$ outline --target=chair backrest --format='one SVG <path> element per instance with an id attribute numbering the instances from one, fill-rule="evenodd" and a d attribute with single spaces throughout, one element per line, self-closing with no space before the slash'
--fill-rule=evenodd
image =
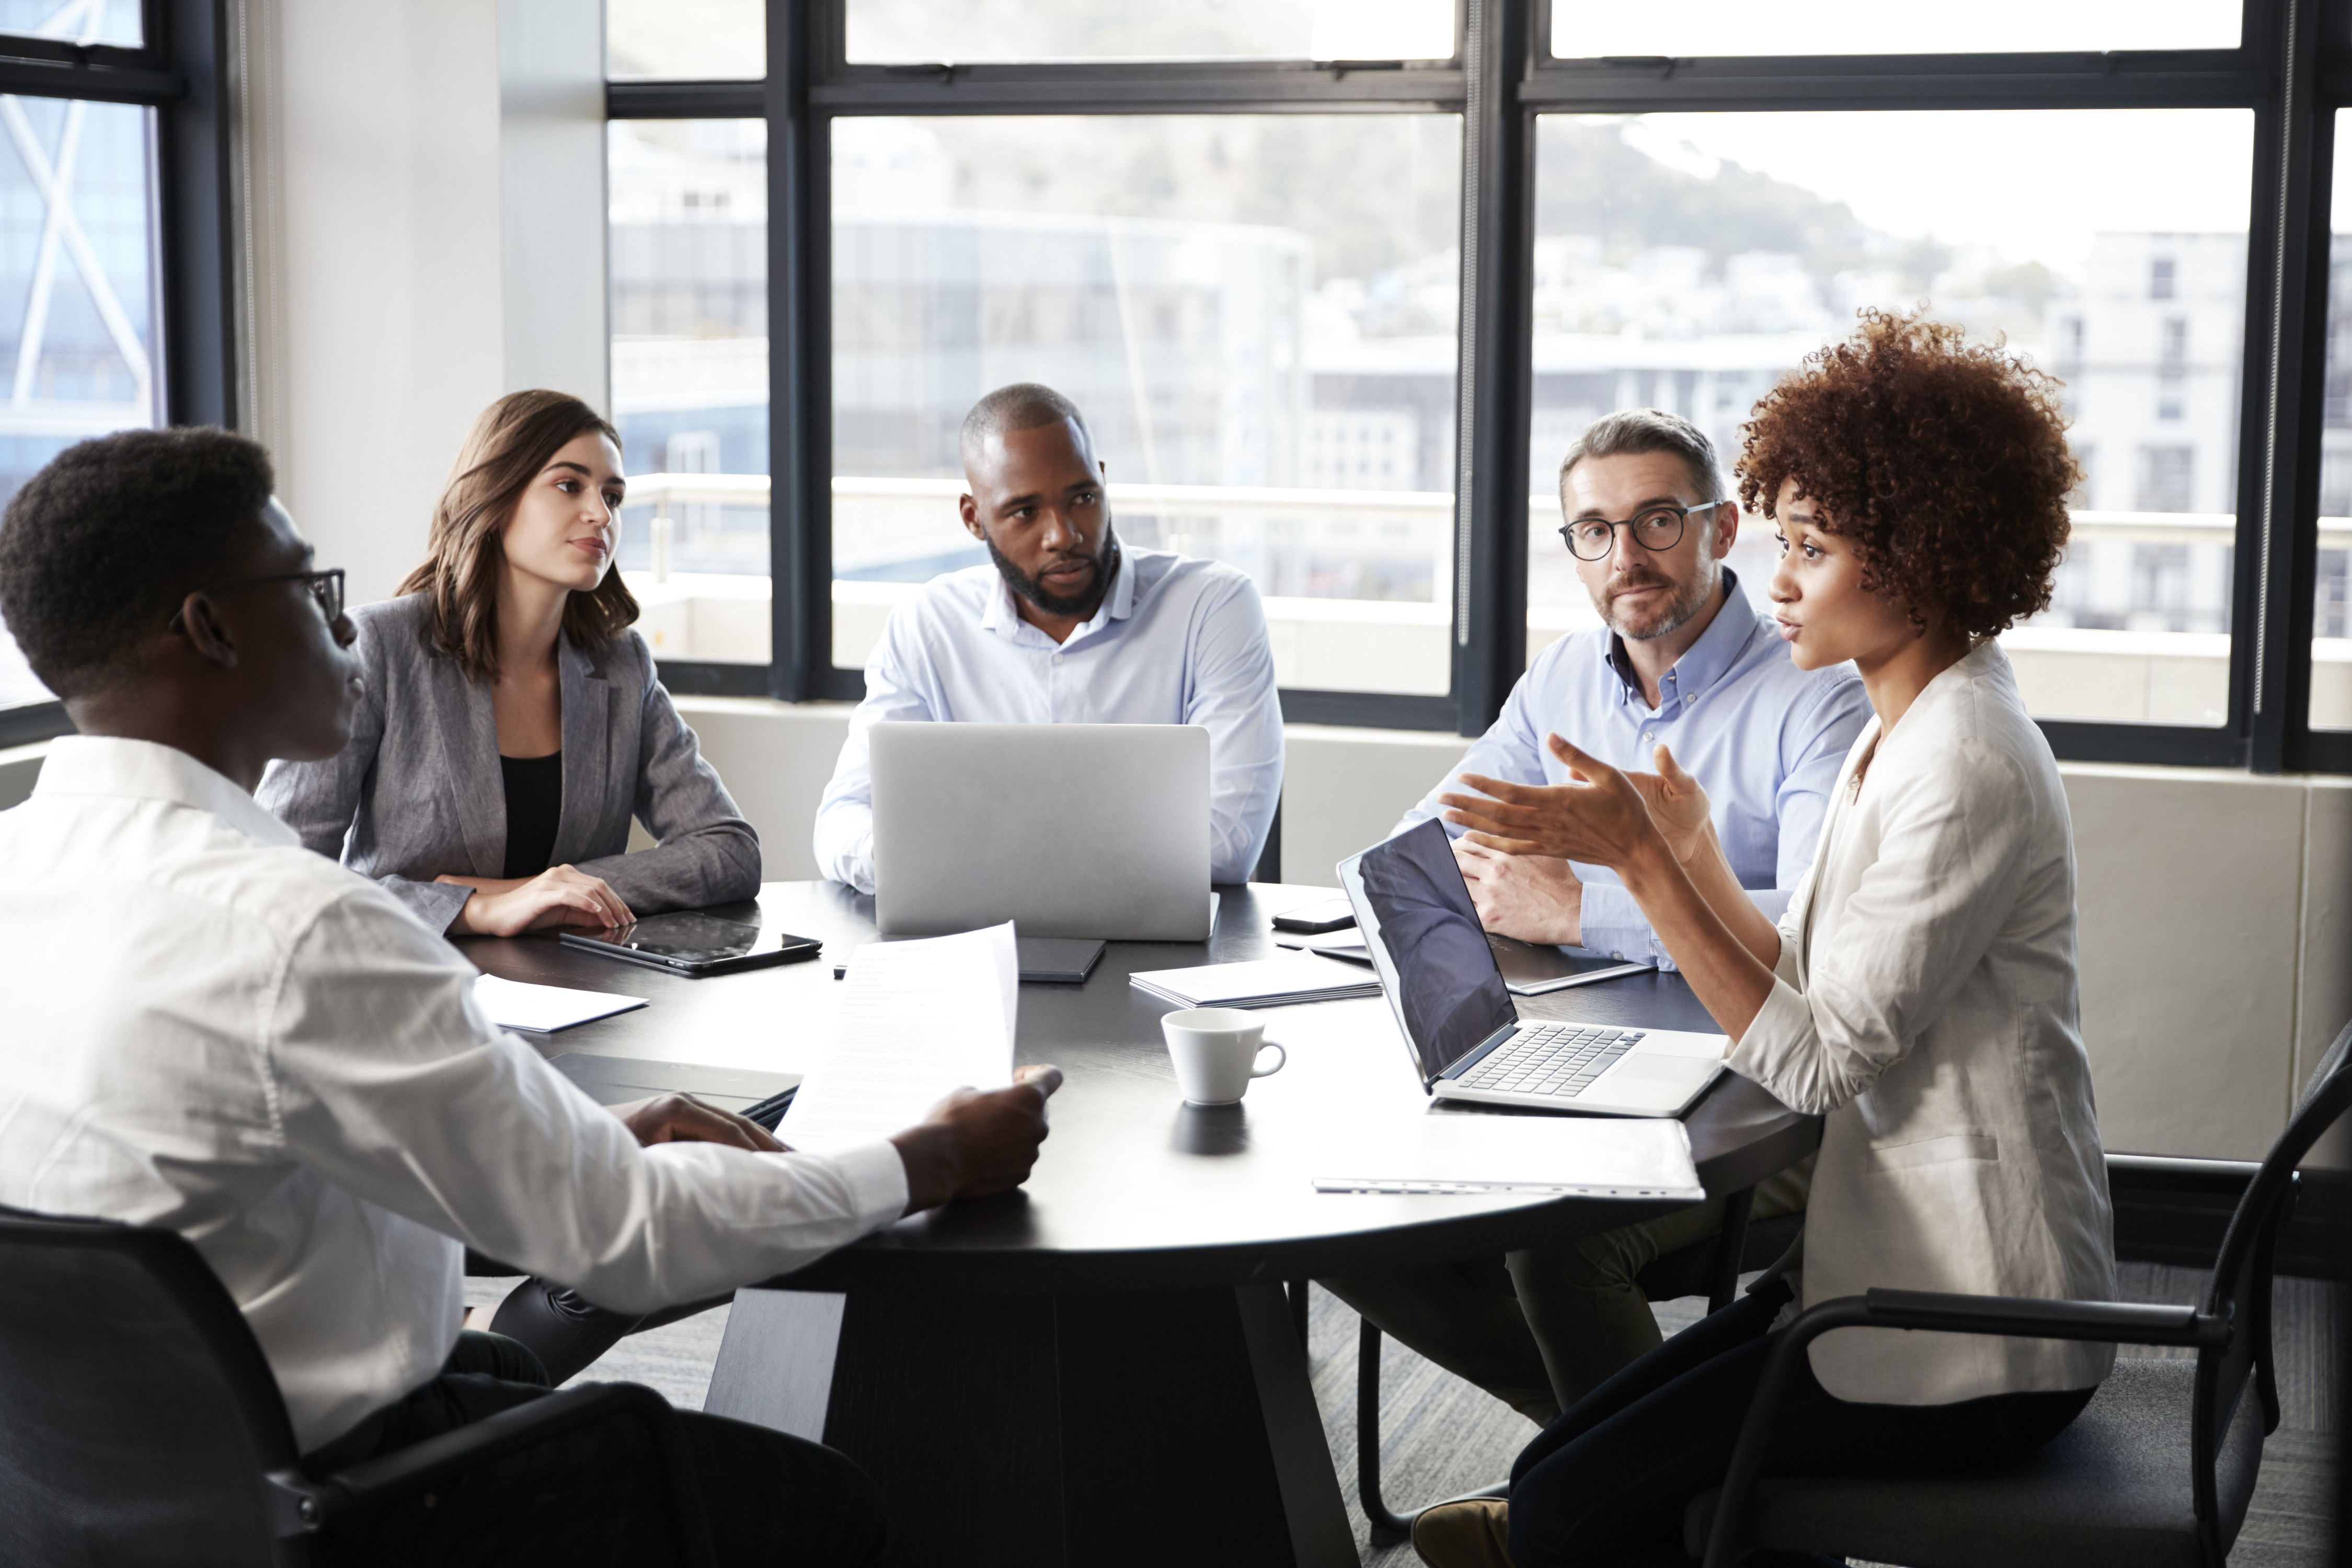
<path id="1" fill-rule="evenodd" d="M 2352 1106 L 2352 1024 L 2337 1036 L 2315 1071 L 2284 1134 L 2262 1163 L 2234 1212 L 2221 1248 L 2201 1311 L 2227 1318 L 2236 1329 L 2228 1346 L 2200 1353 L 2193 1416 L 2194 1472 L 2199 1519 L 2210 1526 L 2219 1516 L 2217 1465 L 2249 1380 L 2256 1383 L 2264 1434 L 2277 1427 L 2279 1409 L 2271 1334 L 2273 1255 L 2298 1194 L 2297 1167 L 2321 1136 Z"/>
<path id="2" fill-rule="evenodd" d="M 0 1207 L 0 1562 L 60 1568 L 131 1568 L 142 1564 L 260 1566 L 274 1562 L 263 1475 L 298 1463 L 293 1437 L 275 1380 L 243 1316 L 194 1245 L 171 1231 L 99 1221 L 53 1218 Z"/>

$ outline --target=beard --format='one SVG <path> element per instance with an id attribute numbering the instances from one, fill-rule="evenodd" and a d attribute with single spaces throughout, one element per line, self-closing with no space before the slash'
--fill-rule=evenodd
<path id="1" fill-rule="evenodd" d="M 1120 559 L 1115 531 L 1107 524 L 1100 558 L 1095 559 L 1069 552 L 1051 559 L 1045 569 L 1073 560 L 1087 559 L 1095 572 L 1086 588 L 1074 594 L 1056 594 L 1044 588 L 1038 579 L 1024 574 L 1014 563 L 999 549 L 992 538 L 982 537 L 989 554 L 1012 592 L 1047 614 L 1083 622 L 1092 619 L 1107 595 Z"/>
<path id="2" fill-rule="evenodd" d="M 1717 587 L 1719 573 L 1708 571 L 1688 584 L 1678 585 L 1660 573 L 1631 570 L 1615 577 L 1604 585 L 1602 619 L 1622 638 L 1632 641 L 1645 641 L 1666 635 L 1690 622 L 1706 607 Z M 1613 611 L 1613 595 L 1628 589 L 1659 585 L 1671 591 L 1666 604 L 1639 613 L 1639 618 L 1622 618 Z"/>

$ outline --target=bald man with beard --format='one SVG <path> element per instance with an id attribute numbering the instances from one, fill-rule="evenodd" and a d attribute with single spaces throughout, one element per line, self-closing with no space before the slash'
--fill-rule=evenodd
<path id="1" fill-rule="evenodd" d="M 822 874 L 868 894 L 876 888 L 868 732 L 877 721 L 1197 725 L 1209 731 L 1212 881 L 1241 883 L 1253 874 L 1269 832 L 1282 784 L 1283 727 L 1262 603 L 1248 576 L 1221 562 L 1129 547 L 1116 536 L 1102 463 L 1076 404 L 1043 385 L 1018 382 L 987 394 L 966 416 L 960 442 L 968 488 L 958 503 L 962 527 L 987 549 L 991 562 L 940 576 L 894 611 L 866 674 L 866 692 L 817 813 L 813 847 Z"/>

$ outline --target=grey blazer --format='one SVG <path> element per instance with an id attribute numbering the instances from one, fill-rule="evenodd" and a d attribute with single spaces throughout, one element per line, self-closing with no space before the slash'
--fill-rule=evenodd
<path id="1" fill-rule="evenodd" d="M 508 823 L 490 691 L 469 682 L 455 661 L 423 641 L 428 601 L 419 593 L 353 610 L 367 689 L 349 745 L 332 759 L 271 765 L 257 794 L 261 803 L 296 831 L 306 845 L 382 883 L 436 931 L 446 930 L 473 890 L 432 881 L 438 874 L 501 876 Z M 552 861 L 602 878 L 639 915 L 753 897 L 762 865 L 757 839 L 656 678 L 649 648 L 632 631 L 600 652 L 559 643 L 562 735 L 562 809 Z M 659 843 L 637 854 L 625 853 L 633 815 Z"/>

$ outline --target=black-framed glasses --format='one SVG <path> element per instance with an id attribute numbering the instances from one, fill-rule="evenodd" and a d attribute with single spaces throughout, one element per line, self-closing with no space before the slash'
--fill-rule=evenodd
<path id="1" fill-rule="evenodd" d="M 203 587 L 196 591 L 212 596 L 241 589 L 280 582 L 302 581 L 331 626 L 342 615 L 344 604 L 344 568 L 265 575 Z M 184 630 L 184 611 L 175 612 L 167 628 L 176 633 Z"/>
<path id="2" fill-rule="evenodd" d="M 1645 508 L 1632 518 L 1614 522 L 1599 518 L 1579 518 L 1562 525 L 1559 531 L 1572 554 L 1580 560 L 1596 561 L 1606 558 L 1613 548 L 1615 529 L 1627 528 L 1635 542 L 1652 551 L 1664 551 L 1675 546 L 1683 536 L 1689 513 L 1710 510 L 1726 503 L 1718 499 L 1685 507 L 1661 505 Z"/>

